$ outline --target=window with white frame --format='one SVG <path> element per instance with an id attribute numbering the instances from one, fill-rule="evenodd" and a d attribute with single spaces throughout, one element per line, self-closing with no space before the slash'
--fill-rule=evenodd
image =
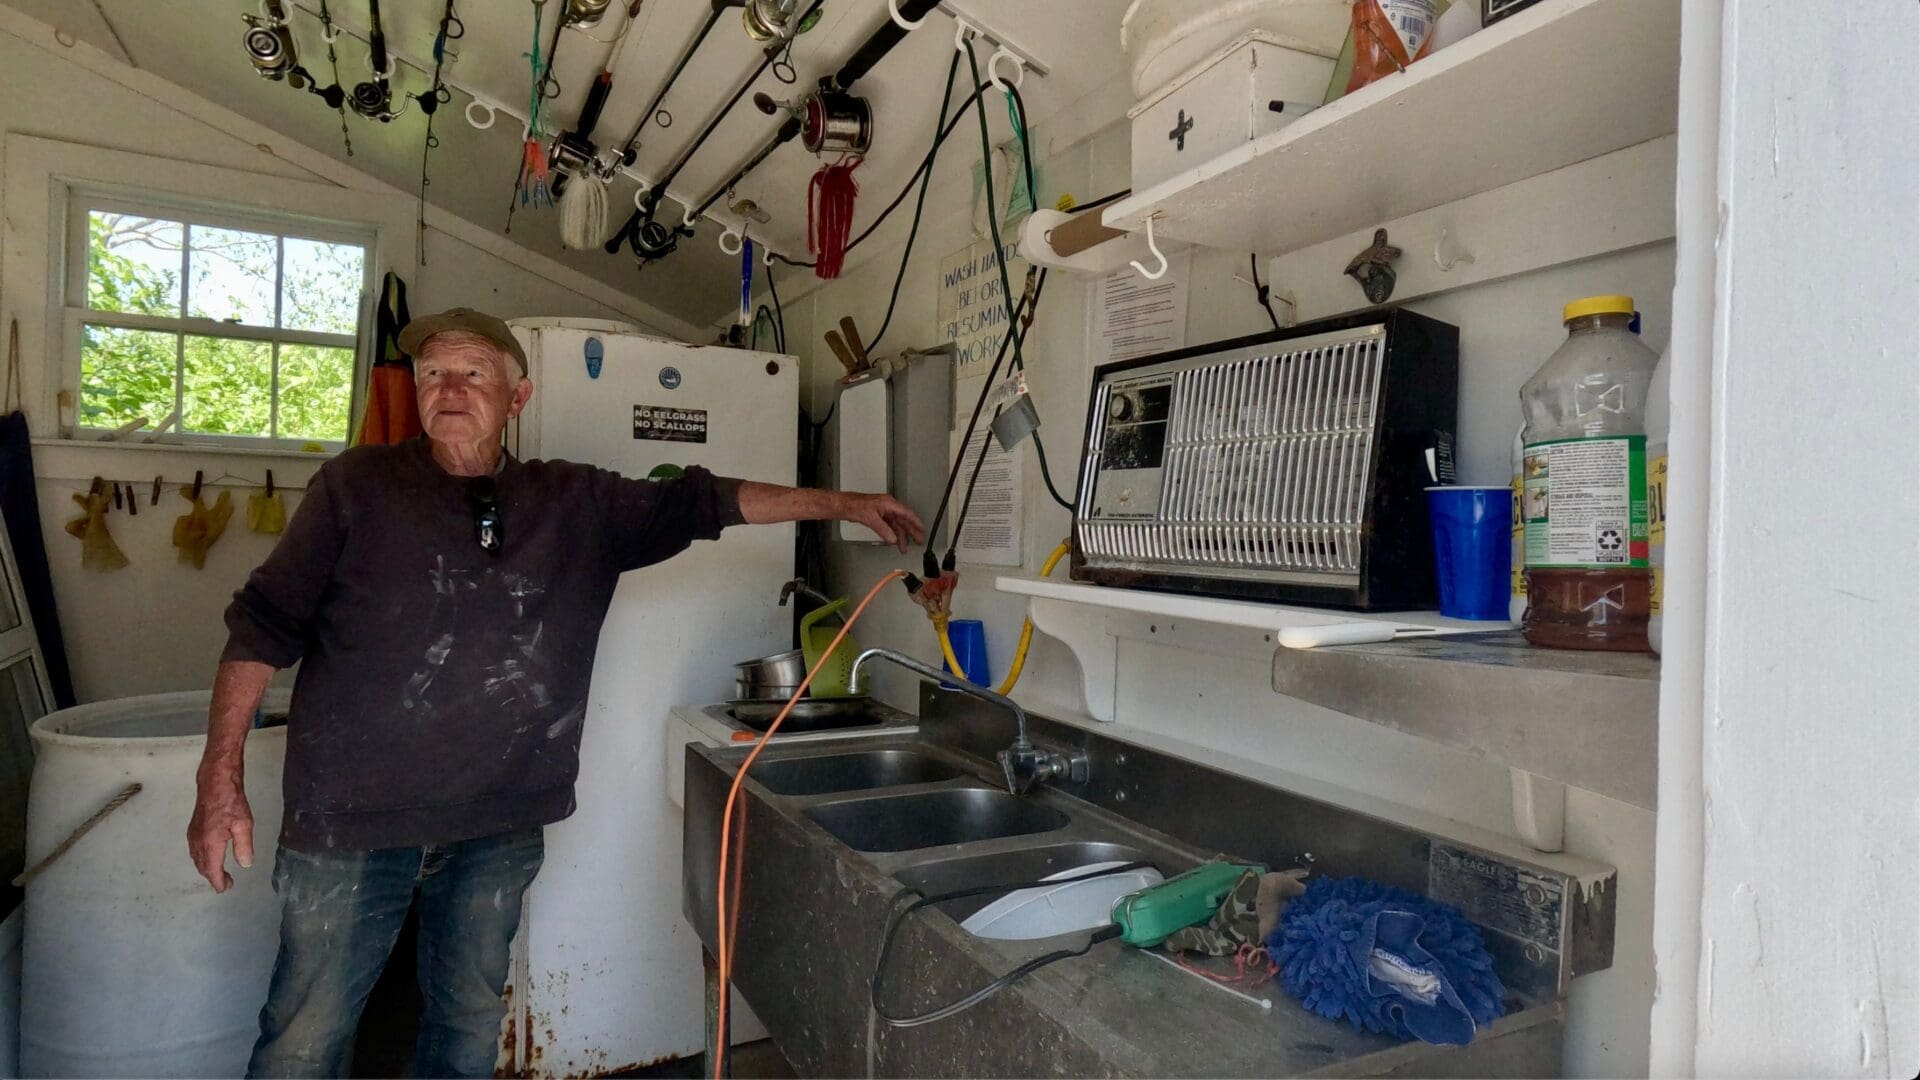
<path id="1" fill-rule="evenodd" d="M 148 432 L 170 424 L 169 440 L 262 447 L 342 447 L 347 443 L 354 402 L 356 357 L 370 312 L 373 231 L 349 226 L 150 204 L 74 191 L 68 201 L 68 237 L 65 280 L 69 385 L 76 386 L 76 426 L 81 437 L 96 436 L 144 420 Z"/>

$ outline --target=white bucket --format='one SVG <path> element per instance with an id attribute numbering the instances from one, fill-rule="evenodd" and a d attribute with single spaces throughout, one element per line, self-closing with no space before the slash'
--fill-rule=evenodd
<path id="1" fill-rule="evenodd" d="M 27 866 L 33 866 L 131 782 L 144 787 L 26 886 L 20 1061 L 23 1075 L 106 1077 L 240 1076 L 245 1072 L 277 950 L 279 908 L 269 882 L 281 818 L 285 726 L 251 731 L 245 754 L 246 790 L 255 819 L 256 865 L 245 872 L 234 867 L 235 887 L 216 895 L 189 859 L 185 835 L 196 797 L 195 773 L 205 741 L 210 693 L 188 692 L 114 700 L 58 711 L 37 721 L 30 729 L 37 755 L 28 802 Z M 288 692 L 271 691 L 265 711 L 285 712 Z"/>

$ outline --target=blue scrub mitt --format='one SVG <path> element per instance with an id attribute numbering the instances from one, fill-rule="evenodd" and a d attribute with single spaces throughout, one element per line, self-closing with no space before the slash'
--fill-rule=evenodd
<path id="1" fill-rule="evenodd" d="M 1268 943 L 1283 988 L 1313 1012 L 1373 1032 L 1434 1043 L 1466 1045 L 1478 1027 L 1503 1015 L 1503 989 L 1479 930 L 1456 907 L 1363 878 L 1309 880 L 1305 894 L 1290 902 Z"/>

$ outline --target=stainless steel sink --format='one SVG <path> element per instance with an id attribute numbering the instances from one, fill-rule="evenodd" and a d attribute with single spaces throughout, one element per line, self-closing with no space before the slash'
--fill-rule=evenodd
<path id="1" fill-rule="evenodd" d="M 880 726 L 899 714 L 878 706 L 866 697 L 847 698 L 806 698 L 796 703 L 781 727 L 781 733 L 790 734 Z M 738 700 L 723 706 L 723 716 L 746 730 L 765 732 L 786 703 L 784 700 Z"/>
<path id="2" fill-rule="evenodd" d="M 837 839 L 860 852 L 897 852 L 1052 831 L 1068 825 L 1068 815 L 1033 800 L 986 788 L 958 788 L 905 795 L 851 800 L 810 807 L 803 812 Z"/>
<path id="3" fill-rule="evenodd" d="M 752 778 L 777 795 L 806 796 L 946 781 L 961 775 L 959 768 L 911 750 L 883 749 L 869 751 L 767 761 L 757 764 L 751 773 Z"/>
<path id="4" fill-rule="evenodd" d="M 893 876 L 923 895 L 998 885 L 1008 886 L 932 906 L 960 922 L 1016 888 L 1077 867 L 1106 862 L 1146 862 L 1169 878 L 1197 864 L 1192 860 L 1121 844 L 1095 841 L 1076 841 L 983 855 L 950 859 L 902 868 Z"/>

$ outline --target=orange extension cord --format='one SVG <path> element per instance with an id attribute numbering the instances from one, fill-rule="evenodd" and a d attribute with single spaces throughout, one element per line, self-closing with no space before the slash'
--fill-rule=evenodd
<path id="1" fill-rule="evenodd" d="M 742 785 L 751 766 L 816 677 L 837 651 L 862 613 L 885 586 L 906 576 L 904 570 L 894 570 L 879 579 L 851 612 L 833 640 L 736 771 L 723 811 L 717 874 L 716 919 L 718 993 L 715 1050 L 713 1065 L 715 1080 L 722 1080 L 723 1065 L 728 1051 L 728 1013 L 733 945 L 739 908 L 739 885 L 744 857 L 745 815 L 740 818 L 738 837 L 734 836 L 734 813 Z M 734 905 L 728 910 L 728 860 L 730 844 L 734 847 L 732 873 Z"/>

